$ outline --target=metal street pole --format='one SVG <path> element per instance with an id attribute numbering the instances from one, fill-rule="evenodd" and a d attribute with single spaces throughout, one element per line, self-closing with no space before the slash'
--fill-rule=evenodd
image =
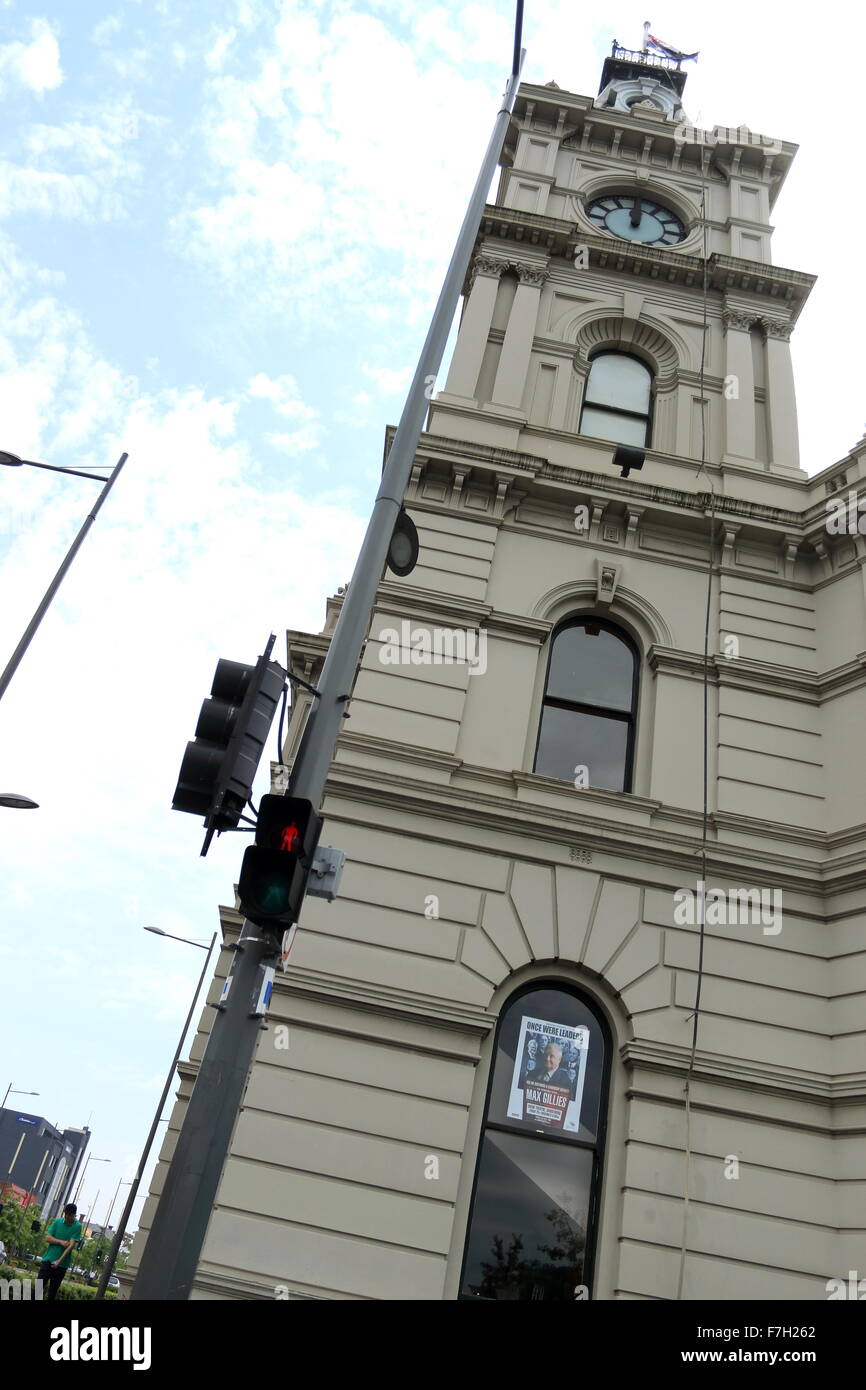
<path id="1" fill-rule="evenodd" d="M 0 678 L 0 699 L 3 696 L 45 614 L 93 523 L 128 457 L 124 452 L 102 489 L 98 498 L 66 555 Z"/>
<path id="2" fill-rule="evenodd" d="M 72 1197 L 69 1200 L 77 1206 L 78 1200 L 86 1174 L 87 1169 L 92 1155 L 88 1154 L 85 1161 L 83 1171 L 76 1190 Z"/>
<path id="3" fill-rule="evenodd" d="M 122 1178 L 119 1180 L 110 1204 L 104 1227 L 104 1231 L 110 1230 L 110 1220 L 113 1209 L 120 1191 L 120 1187 L 125 1184 Z"/>
<path id="4" fill-rule="evenodd" d="M 220 1001 L 131 1295 L 133 1300 L 183 1300 L 189 1297 L 270 993 L 277 953 L 276 937 L 244 920 L 232 967 Z M 516 97 L 525 52 L 520 47 L 523 0 L 518 0 L 513 66 L 408 395 L 357 562 L 330 645 L 318 687 L 320 698 L 314 703 L 294 765 L 289 794 L 321 804 L 325 780 L 367 632 L 390 541 L 409 479 L 428 403 L 424 386 L 438 372 L 473 250 L 487 193 L 498 163 Z"/>
<path id="5" fill-rule="evenodd" d="M 150 1151 L 159 1123 L 162 1110 L 172 1085 L 186 1034 L 192 1020 L 197 1001 L 217 936 L 214 932 L 180 1036 L 156 1110 L 118 1226 L 102 1272 L 96 1294 L 96 1299 L 103 1299 L 120 1250 Z"/>
<path id="6" fill-rule="evenodd" d="M 101 1259 L 101 1253 L 103 1249 L 102 1242 L 110 1229 L 110 1220 L 120 1189 L 121 1185 L 131 1185 L 130 1183 L 126 1183 L 120 1178 L 110 1203 L 107 1216 L 100 1236 L 97 1251 Z"/>

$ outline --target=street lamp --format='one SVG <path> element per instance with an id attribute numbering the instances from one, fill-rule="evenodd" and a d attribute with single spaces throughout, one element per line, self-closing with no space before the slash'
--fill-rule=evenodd
<path id="1" fill-rule="evenodd" d="M 200 941 L 176 936 L 159 928 L 151 926 L 145 926 L 143 930 L 165 937 L 181 941 L 209 951 L 212 949 L 216 933 L 211 940 L 210 945 Z"/>
<path id="2" fill-rule="evenodd" d="M 81 1192 L 85 1177 L 88 1165 L 91 1160 L 99 1162 L 111 1162 L 111 1160 L 97 1157 L 91 1154 L 88 1154 L 80 1180 L 74 1196 L 71 1200 L 77 1205 L 79 1196 Z"/>
<path id="3" fill-rule="evenodd" d="M 58 467 L 24 459 L 10 452 L 0 450 L 0 464 L 15 467 L 25 465 L 94 479 L 103 483 L 102 491 L 73 542 L 0 678 L 0 699 L 5 692 L 59 587 L 123 466 L 128 456 L 124 452 L 107 480 L 97 474 Z"/>
<path id="4" fill-rule="evenodd" d="M 175 937 L 159 928 L 147 926 L 143 929 L 162 936 L 168 936 L 206 950 L 207 953 L 168 1073 L 138 1165 L 109 1253 L 104 1265 L 95 1297 L 103 1300 L 122 1243 L 150 1150 L 160 1122 L 161 1113 L 172 1084 L 185 1037 L 192 1018 L 217 935 L 213 933 L 209 946 L 187 938 Z"/>
<path id="5" fill-rule="evenodd" d="M 31 1095 L 38 1096 L 40 1093 L 33 1091 L 20 1090 L 13 1088 L 12 1084 L 10 1083 L 4 1096 L 3 1104 L 0 1109 L 5 1109 L 6 1101 L 10 1093 L 15 1094 Z"/>
<path id="6" fill-rule="evenodd" d="M 11 793 L 0 793 L 0 805 L 17 809 L 37 809 L 39 804 L 29 798 L 19 794 Z"/>
<path id="7" fill-rule="evenodd" d="M 106 481 L 103 475 L 53 465 L 49 465 L 36 461 L 24 459 L 17 455 L 8 451 L 0 450 L 0 465 L 13 467 L 24 466 L 30 466 L 51 471 L 94 479 L 102 482 Z"/>

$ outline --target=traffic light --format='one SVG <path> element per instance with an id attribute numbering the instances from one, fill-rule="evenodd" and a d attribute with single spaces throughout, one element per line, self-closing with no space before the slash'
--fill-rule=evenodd
<path id="1" fill-rule="evenodd" d="M 261 799 L 254 844 L 245 850 L 239 882 L 240 909 L 246 918 L 261 927 L 278 929 L 288 927 L 298 920 L 312 863 L 323 823 L 308 799 L 266 795 Z"/>
<path id="2" fill-rule="evenodd" d="M 251 793 L 256 770 L 285 684 L 286 673 L 278 663 L 268 660 L 276 638 L 271 634 L 265 651 L 254 666 L 222 659 L 217 664 L 209 698 L 203 702 L 195 732 L 195 739 L 187 744 L 172 802 L 173 809 L 203 816 L 207 831 L 201 854 L 206 855 L 214 832 L 235 829 Z"/>

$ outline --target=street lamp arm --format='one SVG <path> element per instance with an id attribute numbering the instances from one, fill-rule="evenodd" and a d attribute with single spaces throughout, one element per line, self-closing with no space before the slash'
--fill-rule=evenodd
<path id="1" fill-rule="evenodd" d="M 106 480 L 105 476 L 81 470 L 46 464 L 34 460 L 24 459 L 7 451 L 0 451 L 0 465 L 11 466 L 30 466 L 50 471 L 93 479 L 104 484 Z"/>
<path id="2" fill-rule="evenodd" d="M 212 948 L 213 944 L 213 940 L 208 944 L 185 938 L 169 933 L 161 929 L 150 926 L 145 926 L 144 930 L 172 939 L 178 940 L 205 950 L 209 952 Z"/>

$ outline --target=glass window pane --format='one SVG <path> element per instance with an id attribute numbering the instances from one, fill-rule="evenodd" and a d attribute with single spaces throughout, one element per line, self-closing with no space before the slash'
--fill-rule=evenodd
<path id="1" fill-rule="evenodd" d="M 530 990 L 518 996 L 506 1009 L 499 1028 L 493 1078 L 487 1116 L 488 1121 L 506 1125 L 512 1130 L 557 1136 L 556 1143 L 576 1139 L 589 1143 L 597 1141 L 605 1046 L 599 1021 L 582 999 L 570 993 L 548 986 Z M 563 1128 L 538 1121 L 525 1113 L 530 1107 L 513 1105 L 515 1081 L 520 1084 L 531 1070 L 544 1066 L 548 1047 L 552 1040 L 558 1041 L 563 1049 L 561 1065 L 572 1074 L 572 1084 L 575 1095 L 579 1090 L 578 1128 L 570 1133 Z"/>
<path id="2" fill-rule="evenodd" d="M 563 628 L 554 638 L 546 695 L 555 698 L 580 703 L 597 705 L 625 712 L 631 710 L 634 672 L 634 654 L 629 645 L 615 634 L 601 627 L 595 635 L 586 631 L 584 623 Z"/>
<path id="3" fill-rule="evenodd" d="M 624 410 L 634 411 L 645 415 L 649 413 L 651 376 L 647 367 L 637 359 L 618 353 L 607 353 L 594 358 L 591 364 L 585 399 L 589 402 L 608 405 Z"/>
<path id="4" fill-rule="evenodd" d="M 593 1157 L 590 1151 L 489 1130 L 483 1142 L 462 1293 L 477 1298 L 515 1301 L 546 1300 L 574 1302 L 575 1287 L 583 1282 Z"/>
<path id="5" fill-rule="evenodd" d="M 585 406 L 582 412 L 579 433 L 613 442 L 646 447 L 647 425 L 644 420 L 595 409 L 591 406 Z"/>
<path id="6" fill-rule="evenodd" d="M 624 791 L 628 729 L 627 721 L 567 710 L 546 704 L 543 710 L 535 773 L 574 782 L 576 766 L 588 767 L 588 786 L 619 791 Z"/>

